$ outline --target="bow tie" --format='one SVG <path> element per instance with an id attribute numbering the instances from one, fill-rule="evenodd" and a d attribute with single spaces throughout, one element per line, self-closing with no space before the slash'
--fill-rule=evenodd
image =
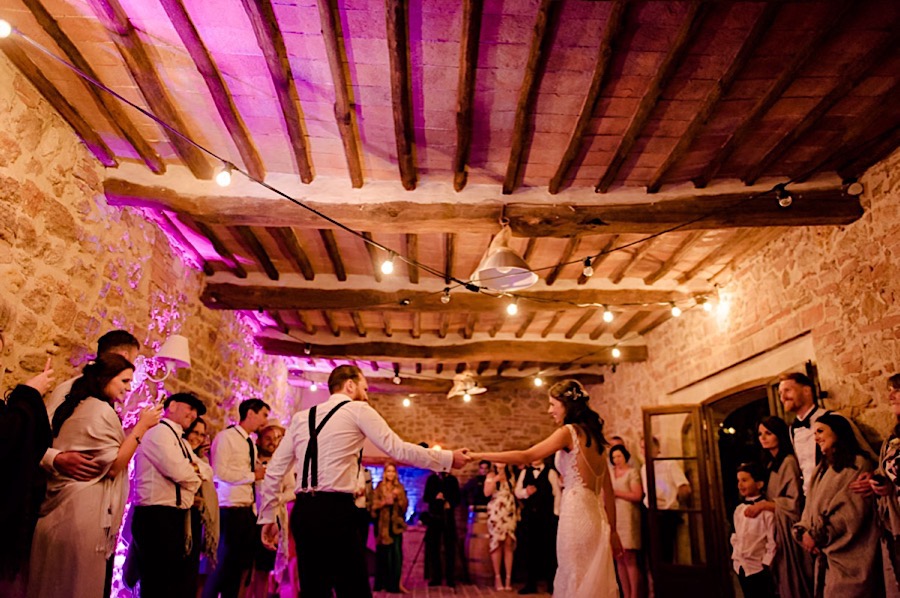
<path id="1" fill-rule="evenodd" d="M 746 499 L 742 501 L 742 504 L 752 505 L 760 502 L 764 500 L 764 497 L 760 495 L 754 499 L 750 500 Z"/>
<path id="2" fill-rule="evenodd" d="M 801 420 L 799 418 L 795 418 L 791 425 L 791 429 L 794 430 L 801 428 L 811 429 L 812 418 L 813 414 L 817 411 L 817 408 L 814 408 L 805 419 Z"/>

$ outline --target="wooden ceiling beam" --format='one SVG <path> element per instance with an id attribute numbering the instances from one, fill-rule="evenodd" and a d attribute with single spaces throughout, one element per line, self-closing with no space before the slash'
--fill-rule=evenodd
<path id="1" fill-rule="evenodd" d="M 637 245 L 629 259 L 621 264 L 612 274 L 610 278 L 613 284 L 619 284 L 625 276 L 629 269 L 640 261 L 655 245 L 656 241 L 659 237 L 652 237 Z"/>
<path id="2" fill-rule="evenodd" d="M 5 40 L 0 49 L 10 61 L 38 91 L 61 117 L 65 120 L 95 158 L 107 167 L 114 168 L 118 166 L 118 160 L 100 136 L 72 105 L 63 96 L 26 54 L 22 47 L 23 42 L 15 38 Z"/>
<path id="3" fill-rule="evenodd" d="M 300 287 L 283 284 L 249 285 L 216 282 L 207 283 L 201 295 L 201 300 L 208 308 L 233 310 L 254 309 L 261 303 L 272 309 L 323 310 L 369 310 L 423 313 L 471 313 L 496 314 L 499 319 L 507 317 L 497 297 L 480 293 L 456 293 L 450 303 L 441 303 L 433 292 L 422 290 L 385 291 L 377 289 L 324 289 L 314 285 Z M 573 290 L 539 291 L 517 294 L 519 306 L 530 311 L 530 298 L 536 305 L 544 307 L 548 302 L 559 301 L 568 307 L 572 304 L 597 304 L 615 306 L 619 305 L 669 303 L 683 300 L 688 296 L 679 291 L 648 289 L 579 289 Z"/>
<path id="4" fill-rule="evenodd" d="M 525 336 L 529 327 L 533 322 L 538 312 L 529 312 L 523 319 L 522 323 L 517 330 L 515 334 L 516 338 L 520 339 Z"/>
<path id="5" fill-rule="evenodd" d="M 609 329 L 609 325 L 605 322 L 602 322 L 594 328 L 589 334 L 589 338 L 593 341 L 599 338 Z"/>
<path id="6" fill-rule="evenodd" d="M 644 278 L 645 285 L 652 285 L 671 271 L 676 265 L 680 263 L 685 254 L 697 244 L 705 236 L 705 231 L 695 231 L 688 234 L 659 268 L 652 274 Z"/>
<path id="7" fill-rule="evenodd" d="M 583 147 L 585 134 L 593 118 L 596 108 L 609 73 L 609 66 L 611 62 L 615 46 L 624 27 L 626 19 L 627 0 L 618 0 L 612 4 L 610 14 L 599 46 L 591 83 L 572 133 L 566 150 L 554 175 L 551 179 L 548 190 L 552 195 L 559 192 L 565 182 Z"/>
<path id="8" fill-rule="evenodd" d="M 475 77 L 477 66 L 483 6 L 483 0 L 463 0 L 463 18 L 460 45 L 460 59 L 457 95 L 457 109 L 456 116 L 457 138 L 453 163 L 454 181 L 454 188 L 458 193 L 465 187 L 467 180 L 467 169 L 472 133 L 473 106 L 475 87 Z"/>
<path id="9" fill-rule="evenodd" d="M 419 269 L 417 265 L 419 259 L 418 248 L 418 235 L 413 233 L 408 233 L 404 235 L 405 241 L 405 255 L 407 259 L 406 265 L 408 273 L 409 280 L 411 284 L 419 284 Z"/>
<path id="10" fill-rule="evenodd" d="M 274 281 L 279 281 L 280 275 L 271 260 L 271 259 L 255 234 L 249 226 L 240 226 L 229 227 L 230 231 L 243 246 L 250 251 L 270 279 Z"/>
<path id="11" fill-rule="evenodd" d="M 285 44 L 272 4 L 271 0 L 240 0 L 250 21 L 259 47 L 264 57 L 271 78 L 290 142 L 293 157 L 302 182 L 311 183 L 313 179 L 313 172 L 305 120 Z"/>
<path id="12" fill-rule="evenodd" d="M 456 237 L 456 233 L 445 233 L 444 237 L 445 243 L 444 282 L 449 285 L 453 278 L 453 266 L 455 255 Z"/>
<path id="13" fill-rule="evenodd" d="M 388 379 L 368 377 L 370 396 L 416 394 L 446 394 L 451 388 L 454 382 L 449 379 L 439 379 L 404 377 L 400 385 L 395 385 Z M 534 389 L 533 376 L 493 376 L 480 378 L 479 383 L 491 391 L 502 392 L 508 392 L 519 389 L 524 390 Z M 585 386 L 599 385 L 605 381 L 602 374 L 574 374 L 570 375 L 543 376 L 546 386 L 550 386 L 558 381 L 565 379 L 576 379 Z M 489 398 L 490 394 L 484 396 Z"/>
<path id="14" fill-rule="evenodd" d="M 382 255 L 380 250 L 372 243 L 373 239 L 371 232 L 362 232 L 363 243 L 369 255 L 375 281 L 380 283 L 383 278 L 383 274 L 381 270 L 381 263 L 378 258 Z"/>
<path id="15" fill-rule="evenodd" d="M 501 313 L 491 328 L 488 333 L 491 338 L 495 338 L 505 324 L 507 319 L 507 315 L 505 311 Z"/>
<path id="16" fill-rule="evenodd" d="M 609 237 L 603 247 L 591 259 L 592 268 L 594 269 L 595 273 L 599 267 L 611 253 L 611 251 L 615 246 L 620 236 L 614 234 Z M 585 285 L 589 279 L 583 272 L 579 274 L 577 282 L 578 285 Z"/>
<path id="17" fill-rule="evenodd" d="M 390 63 L 390 79 L 393 107 L 393 114 L 399 172 L 403 186 L 407 191 L 416 189 L 417 177 L 415 155 L 415 136 L 414 132 L 409 38 L 408 0 L 385 0 L 386 12 L 388 55 Z"/>
<path id="18" fill-rule="evenodd" d="M 519 93 L 512 136 L 510 155 L 502 188 L 503 194 L 511 194 L 519 184 L 521 177 L 523 164 L 527 163 L 528 151 L 533 133 L 532 121 L 534 117 L 533 111 L 539 89 L 555 34 L 561 3 L 551 0 L 542 0 L 537 13 L 529 52 Z"/>
<path id="19" fill-rule="evenodd" d="M 327 229 L 320 229 L 319 232 L 329 259 L 333 266 L 336 276 L 339 281 L 346 281 L 347 277 L 346 272 L 337 243 L 333 230 Z"/>
<path id="20" fill-rule="evenodd" d="M 640 336 L 644 336 L 665 322 L 673 318 L 670 310 L 664 310 L 660 315 L 653 319 L 648 323 L 638 328 L 638 333 Z"/>
<path id="21" fill-rule="evenodd" d="M 671 168 L 685 156 L 707 123 L 721 100 L 729 91 L 733 84 L 763 40 L 773 24 L 780 6 L 777 2 L 763 3 L 762 8 L 754 24 L 725 73 L 714 85 L 675 146 L 651 177 L 647 186 L 647 192 L 652 194 L 658 192 Z"/>
<path id="22" fill-rule="evenodd" d="M 443 362 L 467 362 L 490 361 L 498 355 L 506 357 L 505 364 L 533 359 L 535 355 L 547 356 L 541 359 L 549 364 L 555 364 L 576 362 L 580 364 L 601 364 L 610 362 L 608 347 L 601 347 L 594 343 L 555 341 L 528 341 L 493 340 L 437 345 L 363 341 L 352 343 L 330 344 L 312 344 L 312 354 L 320 358 L 359 359 L 373 359 L 381 361 L 402 360 L 420 361 L 424 363 Z M 303 356 L 306 342 L 259 336 L 255 339 L 264 352 L 269 354 L 291 356 Z M 639 345 L 619 347 L 622 351 L 621 361 L 644 361 L 647 357 L 647 347 Z"/>
<path id="23" fill-rule="evenodd" d="M 581 237 L 573 237 L 569 239 L 557 264 L 545 278 L 545 282 L 546 286 L 550 286 L 555 282 L 565 266 L 571 261 L 573 255 L 577 250 L 581 242 Z"/>
<path id="24" fill-rule="evenodd" d="M 564 310 L 557 310 L 553 315 L 550 321 L 541 332 L 541 338 L 546 338 L 553 330 L 561 318 L 564 313 Z"/>
<path id="25" fill-rule="evenodd" d="M 368 333 L 365 325 L 359 312 L 354 311 L 350 313 L 352 321 L 356 329 L 358 336 L 362 337 L 366 337 Z"/>
<path id="26" fill-rule="evenodd" d="M 321 31 L 330 68 L 335 96 L 334 112 L 344 151 L 352 187 L 361 188 L 364 182 L 361 159 L 361 144 L 348 67 L 349 63 L 347 59 L 337 0 L 317 0 L 321 24 Z"/>
<path id="27" fill-rule="evenodd" d="M 477 312 L 472 312 L 468 315 L 465 327 L 463 329 L 462 334 L 463 338 L 467 340 L 471 340 L 474 334 L 474 331 L 478 321 L 479 315 Z"/>
<path id="28" fill-rule="evenodd" d="M 285 322 L 282 318 L 277 311 L 268 311 L 267 314 L 276 324 L 276 325 L 281 332 L 285 334 L 289 334 L 290 328 Z"/>
<path id="29" fill-rule="evenodd" d="M 281 251 L 299 273 L 307 280 L 314 280 L 315 273 L 308 257 L 299 242 L 293 230 L 289 227 L 267 227 L 267 231 L 276 243 Z"/>
<path id="30" fill-rule="evenodd" d="M 212 266 L 186 237 L 178 226 L 174 221 L 173 217 L 168 212 L 159 212 L 159 217 L 162 219 L 165 226 L 165 232 L 173 237 L 180 245 L 193 254 L 197 262 L 206 276 L 212 276 L 215 272 Z"/>
<path id="31" fill-rule="evenodd" d="M 436 374 L 441 374 L 443 370 L 443 363 L 442 363 L 438 362 L 440 363 L 435 364 L 435 370 Z"/>
<path id="32" fill-rule="evenodd" d="M 755 254 L 784 232 L 784 229 L 771 229 L 757 234 L 755 239 L 745 244 L 736 251 L 727 264 L 720 270 L 708 279 L 710 283 L 714 284 L 727 274 L 736 270 L 740 265 L 744 258 Z"/>
<path id="33" fill-rule="evenodd" d="M 305 333 L 311 335 L 315 335 L 317 331 L 316 326 L 312 324 L 312 322 L 308 315 L 303 311 L 297 310 L 296 314 L 302 326 Z"/>
<path id="34" fill-rule="evenodd" d="M 450 314 L 446 312 L 440 314 L 439 328 L 438 331 L 438 337 L 442 339 L 446 338 L 449 330 L 449 326 Z"/>
<path id="35" fill-rule="evenodd" d="M 111 95 L 103 92 L 95 85 L 81 79 L 87 92 L 92 96 L 101 112 L 107 120 L 128 142 L 152 172 L 162 175 L 166 170 L 165 163 L 155 150 L 143 137 L 125 112 L 121 103 Z M 72 41 L 65 33 L 47 9 L 41 4 L 40 0 L 22 0 L 42 28 L 56 43 L 73 66 L 92 79 L 99 82 L 100 78 Z"/>
<path id="36" fill-rule="evenodd" d="M 828 6 L 830 11 L 822 28 L 813 33 L 811 39 L 797 52 L 772 85 L 743 119 L 740 125 L 731 133 L 712 159 L 693 181 L 696 187 L 703 188 L 717 175 L 727 160 L 755 129 L 759 121 L 774 105 L 791 84 L 796 80 L 797 75 L 810 59 L 819 56 L 822 50 L 832 38 L 836 29 L 846 24 L 848 14 L 856 4 L 852 2 L 842 2 Z"/>
<path id="37" fill-rule="evenodd" d="M 615 339 L 620 340 L 630 333 L 635 330 L 638 326 L 651 312 L 642 310 L 635 313 L 617 330 L 615 331 L 613 335 Z M 626 347 L 619 347 L 622 352 L 622 358 L 619 360 L 624 360 L 626 349 Z"/>
<path id="38" fill-rule="evenodd" d="M 808 132 L 841 100 L 853 89 L 859 85 L 886 58 L 890 58 L 897 50 L 900 39 L 900 26 L 895 24 L 879 43 L 870 48 L 866 54 L 844 68 L 838 80 L 827 94 L 808 112 L 804 115 L 803 119 L 774 144 L 762 158 L 753 162 L 740 178 L 745 184 L 752 185 L 761 177 L 768 173 L 771 166 L 784 155 L 800 139 Z"/>
<path id="39" fill-rule="evenodd" d="M 538 239 L 532 237 L 528 239 L 525 250 L 522 257 L 523 257 L 524 261 L 528 262 L 534 253 L 536 248 Z"/>
<path id="40" fill-rule="evenodd" d="M 518 371 L 522 372 L 529 369 L 533 368 L 535 366 L 535 362 L 533 361 L 523 361 L 519 364 Z"/>
<path id="41" fill-rule="evenodd" d="M 238 151 L 246 169 L 253 178 L 261 181 L 265 179 L 266 172 L 262 159 L 254 143 L 250 132 L 235 105 L 230 92 L 218 68 L 207 49 L 181 0 L 159 0 L 205 83 L 218 113 Z"/>
<path id="42" fill-rule="evenodd" d="M 247 273 L 239 261 L 215 233 L 212 228 L 203 222 L 195 220 L 189 220 L 187 223 L 197 229 L 199 233 L 208 239 L 223 261 L 228 265 L 230 270 L 239 278 L 247 278 Z M 252 306 L 247 309 L 255 309 L 263 303 L 257 303 L 255 307 Z"/>
<path id="43" fill-rule="evenodd" d="M 565 339 L 572 339 L 589 320 L 596 314 L 597 310 L 594 308 L 590 308 L 585 310 L 581 316 L 569 330 L 565 334 Z"/>
<path id="44" fill-rule="evenodd" d="M 695 40 L 709 10 L 707 3 L 695 0 L 689 6 L 685 17 L 668 52 L 659 66 L 640 102 L 637 109 L 612 158 L 600 178 L 595 190 L 605 194 L 614 182 L 659 101 L 663 91 L 677 71 L 687 53 L 690 44 Z"/>
<path id="45" fill-rule="evenodd" d="M 533 238 L 543 237 L 564 238 L 594 234 L 656 234 L 678 226 L 681 231 L 742 227 L 809 226 L 848 224 L 860 218 L 863 211 L 858 199 L 837 188 L 793 192 L 809 200 L 794 203 L 790 210 L 784 210 L 774 201 L 750 201 L 760 193 L 748 191 L 713 195 L 693 194 L 680 198 L 650 203 L 607 205 L 580 205 L 575 210 L 570 205 L 517 203 L 506 205 L 504 213 L 515 236 Z M 156 186 L 143 186 L 119 179 L 107 179 L 104 184 L 108 204 L 119 207 L 138 207 L 187 214 L 211 224 L 265 226 L 292 226 L 296 228 L 334 230 L 333 225 L 289 202 L 245 197 L 199 197 Z M 356 230 L 377 230 L 384 233 L 444 233 L 449 230 L 464 230 L 468 233 L 494 234 L 497 229 L 497 207 L 495 203 L 428 203 L 404 201 L 336 204 L 305 202 L 308 206 L 340 220 L 343 224 Z"/>
<path id="46" fill-rule="evenodd" d="M 324 319 L 329 329 L 334 337 L 340 337 L 341 331 L 336 319 L 332 311 L 324 308 L 321 312 Z M 304 349 L 306 345 L 312 345 L 309 343 L 304 343 Z M 316 353 L 317 356 L 321 354 Z"/>
<path id="47" fill-rule="evenodd" d="M 681 275 L 678 279 L 678 284 L 684 284 L 691 280 L 704 268 L 714 263 L 722 258 L 729 253 L 737 250 L 754 232 L 750 229 L 740 229 L 735 231 L 733 235 L 713 249 L 688 270 Z"/>
<path id="48" fill-rule="evenodd" d="M 872 140 L 844 156 L 845 160 L 837 165 L 838 174 L 845 181 L 859 179 L 868 168 L 886 158 L 894 152 L 900 144 L 900 124 L 896 124 L 889 129 L 880 133 Z"/>
<path id="49" fill-rule="evenodd" d="M 490 360 L 483 360 L 485 361 L 480 361 L 477 367 L 476 372 L 477 375 L 480 376 L 490 367 Z"/>
<path id="50" fill-rule="evenodd" d="M 411 338 L 415 339 L 419 339 L 421 336 L 421 312 L 416 311 L 413 315 L 413 324 L 410 333 Z"/>
<path id="51" fill-rule="evenodd" d="M 175 106 L 147 50 L 118 0 L 87 0 L 93 12 L 108 30 L 132 77 L 137 85 L 151 112 L 170 126 L 189 138 L 195 138 Z M 209 180 L 213 175 L 213 169 L 206 157 L 198 148 L 184 138 L 163 127 L 163 131 L 178 156 L 198 179 Z"/>
<path id="52" fill-rule="evenodd" d="M 393 336 L 393 329 L 391 320 L 390 315 L 387 311 L 382 313 L 383 323 L 384 323 L 383 328 L 384 336 L 389 338 Z"/>

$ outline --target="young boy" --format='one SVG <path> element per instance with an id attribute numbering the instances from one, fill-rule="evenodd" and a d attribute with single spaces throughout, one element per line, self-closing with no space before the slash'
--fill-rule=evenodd
<path id="1" fill-rule="evenodd" d="M 745 598 L 774 597 L 774 585 L 770 567 L 776 551 L 774 516 L 773 512 L 765 511 L 755 518 L 745 517 L 744 512 L 748 505 L 764 500 L 762 490 L 765 485 L 762 468 L 755 464 L 746 463 L 739 466 L 737 472 L 737 487 L 744 501 L 734 511 L 734 523 L 735 533 L 731 536 L 733 567 L 738 576 Z"/>

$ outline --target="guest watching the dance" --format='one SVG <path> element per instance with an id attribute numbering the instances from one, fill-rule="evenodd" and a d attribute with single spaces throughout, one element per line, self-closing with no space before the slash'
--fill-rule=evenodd
<path id="1" fill-rule="evenodd" d="M 557 568 L 556 543 L 561 495 L 558 472 L 543 460 L 536 460 L 520 472 L 516 483 L 515 496 L 522 501 L 521 518 L 517 534 L 525 553 L 526 565 L 526 585 L 519 590 L 519 594 L 537 594 L 537 582 L 546 579 L 548 593 L 553 594 L 553 583 Z"/>
<path id="2" fill-rule="evenodd" d="M 675 563 L 675 552 L 677 537 L 677 527 L 683 522 L 682 515 L 676 510 L 682 505 L 687 504 L 692 494 L 692 490 L 688 480 L 680 466 L 674 460 L 656 460 L 660 453 L 660 440 L 654 436 L 651 440 L 648 453 L 654 464 L 655 492 L 658 517 L 655 522 L 659 527 L 660 550 L 663 563 Z M 647 463 L 641 465 L 641 477 L 644 506 L 648 508 L 650 495 L 648 490 Z M 642 449 L 647 449 L 642 439 Z"/>
<path id="3" fill-rule="evenodd" d="M 32 548 L 28 592 L 29 598 L 57 598 L 61 596 L 109 596 L 114 553 L 128 492 L 128 465 L 143 435 L 159 423 L 163 405 L 144 408 L 132 432 L 126 436 L 114 405 L 123 403 L 129 393 L 134 366 L 122 356 L 108 352 L 85 365 L 81 377 L 76 380 L 62 405 L 56 410 L 53 420 L 54 448 L 62 452 L 78 450 L 102 469 L 94 479 L 82 481 L 56 473 L 48 481 L 47 497 L 42 506 Z"/>
<path id="4" fill-rule="evenodd" d="M 407 527 L 405 519 L 408 501 L 404 486 L 399 479 L 396 466 L 391 460 L 384 464 L 383 479 L 374 490 L 372 516 L 374 520 L 374 528 L 376 544 L 376 565 L 374 585 L 375 592 L 383 590 L 392 593 L 406 593 L 406 589 L 401 586 L 401 576 L 403 561 L 402 539 Z"/>
<path id="5" fill-rule="evenodd" d="M 771 416 L 762 420 L 758 426 L 758 438 L 762 451 L 762 460 L 768 474 L 765 495 L 766 499 L 744 509 L 743 515 L 751 519 L 767 512 L 774 514 L 775 535 L 777 551 L 771 568 L 779 595 L 801 598 L 813 598 L 813 559 L 793 538 L 792 528 L 800 519 L 804 500 L 802 492 L 802 477 L 793 449 L 787 424 L 779 417 Z"/>
<path id="6" fill-rule="evenodd" d="M 219 536 L 219 508 L 214 479 L 204 479 L 191 507 L 191 526 L 193 542 L 188 569 L 195 577 L 187 581 L 186 586 L 198 588 L 201 553 L 205 559 L 206 569 L 215 570 Z M 197 458 L 209 465 L 210 442 L 207 421 L 198 416 L 191 425 L 185 428 L 184 436 Z"/>
<path id="7" fill-rule="evenodd" d="M 489 547 L 495 578 L 495 589 L 499 591 L 512 589 L 511 584 L 513 558 L 516 542 L 517 513 L 516 502 L 510 480 L 511 473 L 508 465 L 493 465 L 493 471 L 486 477 L 484 493 L 491 499 L 487 506 L 488 519 Z M 501 564 L 505 566 L 506 582 L 502 583 L 502 571 Z"/>
<path id="8" fill-rule="evenodd" d="M 897 577 L 900 573 L 900 505 L 898 501 L 900 497 L 900 445 L 900 374 L 893 374 L 888 381 L 887 402 L 895 420 L 895 426 L 881 448 L 876 475 L 868 482 L 877 498 L 877 515 L 881 530 L 882 561 L 884 565 L 884 579 L 886 594 L 892 596 L 900 593 L 900 582 Z"/>
<path id="9" fill-rule="evenodd" d="M 805 549 L 816 557 L 814 595 L 826 598 L 860 598 L 878 595 L 883 589 L 880 576 L 872 576 L 879 547 L 878 528 L 874 523 L 874 500 L 850 490 L 849 485 L 860 473 L 871 471 L 871 463 L 865 456 L 848 421 L 840 415 L 829 413 L 820 416 L 814 425 L 815 440 L 824 458 L 813 473 L 809 492 L 801 519 L 793 528 L 794 537 Z"/>
<path id="10" fill-rule="evenodd" d="M 467 481 L 462 488 L 462 497 L 466 508 L 472 510 L 484 510 L 490 499 L 484 494 L 484 482 L 491 468 L 491 462 L 483 460 L 478 464 L 478 473 Z"/>
<path id="11" fill-rule="evenodd" d="M 744 598 L 775 598 L 774 586 L 770 569 L 776 550 L 774 515 L 769 511 L 764 511 L 755 517 L 746 517 L 743 511 L 763 502 L 765 498 L 762 493 L 764 485 L 764 474 L 761 468 L 755 464 L 745 463 L 738 467 L 736 476 L 738 490 L 743 499 L 734 512 L 733 522 L 735 530 L 731 537 L 733 567 L 738 576 Z"/>
<path id="12" fill-rule="evenodd" d="M 641 594 L 641 578 L 638 557 L 641 547 L 641 522 L 640 503 L 643 497 L 640 475 L 630 464 L 632 456 L 623 445 L 614 445 L 609 450 L 609 459 L 612 466 L 612 485 L 616 503 L 616 528 L 624 550 L 622 555 L 616 559 L 616 566 L 622 590 L 623 598 L 638 598 Z"/>
<path id="13" fill-rule="evenodd" d="M 44 484 L 39 465 L 40 460 L 52 442 L 51 426 L 41 396 L 50 389 L 53 373 L 48 359 L 43 372 L 14 388 L 0 403 L 0 458 L 4 488 L 0 495 L 0 590 L 0 596 L 15 596 L 23 594 L 26 568 L 39 508 L 44 495 Z M 0 328 L 0 355 L 5 347 L 5 335 Z"/>
<path id="14" fill-rule="evenodd" d="M 461 495 L 457 478 L 449 472 L 434 472 L 427 478 L 422 500 L 427 506 L 425 543 L 426 575 L 431 586 L 440 586 L 445 581 L 447 586 L 455 588 L 456 582 L 455 574 L 457 543 L 456 518 L 455 511 L 460 502 Z"/>

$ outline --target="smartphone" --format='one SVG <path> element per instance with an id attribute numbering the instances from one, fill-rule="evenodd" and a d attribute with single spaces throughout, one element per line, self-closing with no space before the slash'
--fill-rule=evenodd
<path id="1" fill-rule="evenodd" d="M 870 477 L 879 486 L 888 484 L 889 480 L 886 476 L 879 474 L 874 474 Z"/>

